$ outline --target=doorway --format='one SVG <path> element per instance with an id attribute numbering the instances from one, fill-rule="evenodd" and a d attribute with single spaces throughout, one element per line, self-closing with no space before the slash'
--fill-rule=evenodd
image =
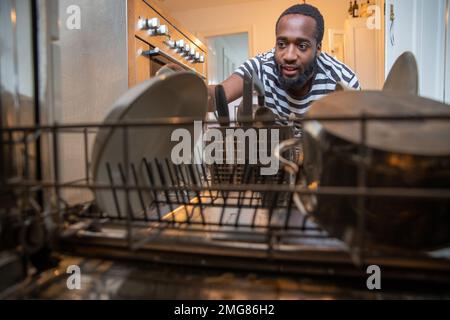
<path id="1" fill-rule="evenodd" d="M 208 55 L 209 59 L 208 64 L 208 74 L 209 84 L 218 84 L 227 78 L 244 62 L 249 58 L 248 37 L 247 31 L 242 33 L 230 34 L 226 35 L 212 36 L 207 38 Z"/>

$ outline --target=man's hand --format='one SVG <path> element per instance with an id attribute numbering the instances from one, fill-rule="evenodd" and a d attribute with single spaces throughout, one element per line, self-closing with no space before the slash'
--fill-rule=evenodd
<path id="1" fill-rule="evenodd" d="M 232 74 L 231 76 L 221 83 L 225 92 L 226 99 L 228 103 L 229 103 L 243 96 L 243 84 L 244 84 L 243 80 L 240 76 L 236 74 Z M 208 85 L 208 112 L 212 112 L 216 111 L 215 90 L 216 85 Z"/>

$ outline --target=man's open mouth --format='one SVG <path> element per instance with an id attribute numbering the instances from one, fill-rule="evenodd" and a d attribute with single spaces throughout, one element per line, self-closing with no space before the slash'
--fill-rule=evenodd
<path id="1" fill-rule="evenodd" d="M 283 76 L 291 78 L 297 76 L 299 73 L 299 68 L 295 66 L 282 66 L 281 69 Z"/>

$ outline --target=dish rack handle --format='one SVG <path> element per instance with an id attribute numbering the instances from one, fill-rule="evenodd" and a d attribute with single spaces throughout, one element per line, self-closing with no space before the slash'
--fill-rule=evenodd
<path id="1" fill-rule="evenodd" d="M 275 156 L 283 166 L 283 170 L 287 172 L 290 176 L 289 181 L 290 184 L 295 186 L 299 184 L 306 188 L 306 182 L 302 179 L 301 174 L 301 169 L 303 165 L 303 154 L 302 143 L 300 138 L 290 138 L 292 139 L 285 140 L 280 143 L 275 147 L 274 154 Z M 310 195 L 308 201 L 307 201 L 309 205 L 305 206 L 298 192 L 293 192 L 292 200 L 297 208 L 302 214 L 307 215 L 313 213 L 315 209 L 315 204 L 317 203 L 317 199 L 314 195 Z M 289 160 L 282 156 L 283 153 L 287 151 L 291 150 L 300 147 L 301 151 L 299 156 L 294 158 L 297 158 L 297 162 Z"/>
<path id="2" fill-rule="evenodd" d="M 254 70 L 253 70 L 251 74 L 246 71 L 244 76 L 243 99 L 243 117 L 250 119 L 252 118 L 253 92 L 255 89 L 258 94 L 258 106 L 265 106 L 265 92 L 263 84 Z"/>

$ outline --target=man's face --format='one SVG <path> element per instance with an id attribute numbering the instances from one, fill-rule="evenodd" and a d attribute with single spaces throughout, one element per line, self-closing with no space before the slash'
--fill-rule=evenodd
<path id="1" fill-rule="evenodd" d="M 280 83 L 287 89 L 294 90 L 302 89 L 315 73 L 316 61 L 321 49 L 320 44 L 317 44 L 316 35 L 316 21 L 311 17 L 298 14 L 290 14 L 281 18 L 277 27 L 276 34 L 275 59 L 279 76 Z"/>

